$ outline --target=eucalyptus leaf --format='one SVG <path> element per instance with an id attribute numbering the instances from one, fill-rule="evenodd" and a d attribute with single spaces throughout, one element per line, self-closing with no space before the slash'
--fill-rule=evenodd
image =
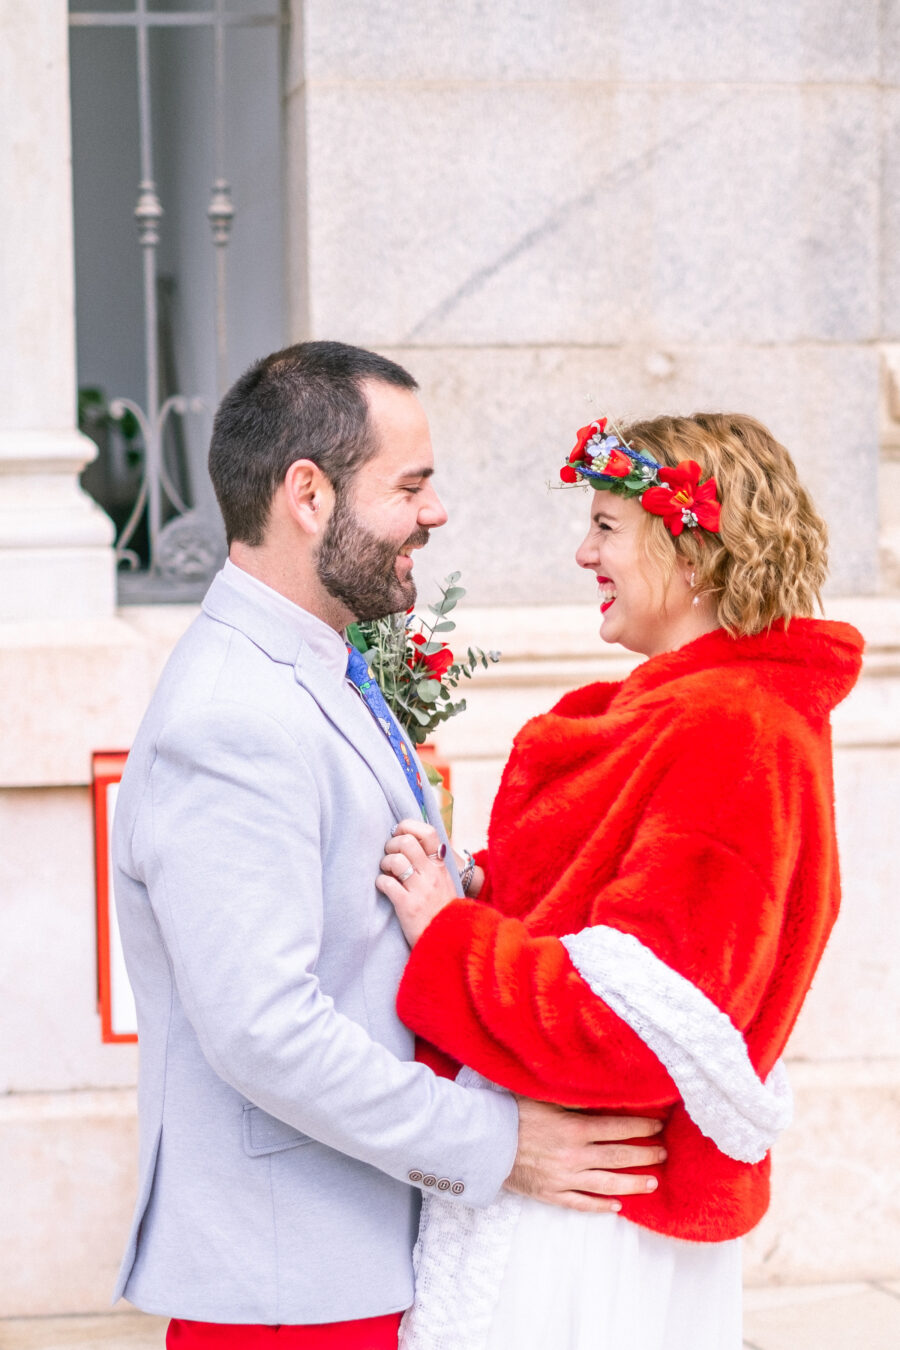
<path id="1" fill-rule="evenodd" d="M 441 690 L 441 686 L 440 681 L 432 679 L 423 679 L 416 684 L 416 691 L 418 696 L 423 702 L 432 703 L 436 700 Z"/>
<path id="2" fill-rule="evenodd" d="M 347 639 L 356 649 L 362 653 L 367 652 L 371 645 L 364 634 L 359 624 L 355 623 L 351 623 L 347 627 L 346 631 Z"/>

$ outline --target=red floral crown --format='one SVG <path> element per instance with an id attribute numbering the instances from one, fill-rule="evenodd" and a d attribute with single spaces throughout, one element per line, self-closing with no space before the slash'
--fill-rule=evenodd
<path id="1" fill-rule="evenodd" d="M 576 444 L 560 472 L 561 481 L 570 485 L 584 480 L 596 489 L 603 489 L 628 497 L 636 497 L 647 512 L 661 517 L 672 535 L 677 537 L 686 529 L 702 528 L 713 534 L 719 531 L 721 506 L 718 500 L 716 479 L 711 477 L 701 484 L 701 466 L 692 460 L 681 461 L 675 469 L 663 465 L 627 444 L 613 431 L 607 432 L 607 418 L 602 418 L 578 430 Z"/>

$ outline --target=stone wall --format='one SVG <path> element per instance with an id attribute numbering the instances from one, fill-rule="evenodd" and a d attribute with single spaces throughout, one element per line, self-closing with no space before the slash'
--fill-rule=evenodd
<path id="1" fill-rule="evenodd" d="M 747 0 L 706 0 L 689 8 L 652 1 L 599 5 L 583 0 L 527 7 L 510 0 L 407 4 L 399 0 L 294 0 L 295 26 L 287 108 L 308 172 L 292 199 L 304 220 L 291 242 L 306 261 L 290 295 L 294 335 L 339 336 L 395 354 L 421 379 L 443 461 L 441 481 L 455 516 L 433 552 L 436 571 L 462 559 L 477 603 L 570 602 L 569 539 L 543 489 L 574 428 L 604 412 L 619 416 L 728 406 L 760 416 L 793 451 L 832 528 L 834 591 L 858 594 L 876 589 L 879 342 L 896 336 L 900 319 L 900 267 L 894 227 L 900 201 L 900 160 L 890 152 L 900 127 L 900 65 L 891 17 L 897 7 L 863 0 L 788 0 L 774 7 Z M 546 524 L 539 551 L 532 546 L 537 521 Z"/>

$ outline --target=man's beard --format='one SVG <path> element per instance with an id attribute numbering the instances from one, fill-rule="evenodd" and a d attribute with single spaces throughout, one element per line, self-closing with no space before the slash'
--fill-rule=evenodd
<path id="1" fill-rule="evenodd" d="M 318 552 L 316 562 L 318 579 L 329 594 L 343 603 L 357 620 L 375 619 L 410 608 L 416 599 L 416 585 L 411 576 L 404 582 L 396 576 L 395 565 L 398 554 L 427 543 L 430 533 L 424 527 L 399 545 L 374 534 L 361 523 L 343 493 L 338 495 Z"/>

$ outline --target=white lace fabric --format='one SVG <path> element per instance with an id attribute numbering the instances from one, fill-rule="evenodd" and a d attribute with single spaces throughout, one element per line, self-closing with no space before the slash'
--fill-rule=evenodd
<path id="1" fill-rule="evenodd" d="M 485 1208 L 477 1209 L 435 1193 L 424 1194 L 418 1239 L 413 1255 L 415 1275 L 415 1302 L 402 1319 L 398 1350 L 480 1350 L 485 1344 L 521 1207 L 521 1196 L 502 1189 L 497 1199 Z M 456 1078 L 460 1085 L 498 1088 L 465 1066 Z"/>

